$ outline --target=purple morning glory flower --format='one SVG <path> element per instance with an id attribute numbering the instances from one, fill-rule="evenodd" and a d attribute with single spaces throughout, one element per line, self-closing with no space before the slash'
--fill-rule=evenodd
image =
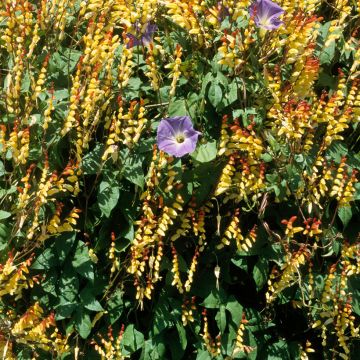
<path id="1" fill-rule="evenodd" d="M 136 32 L 136 36 L 130 33 L 127 33 L 127 36 L 130 40 L 127 46 L 128 48 L 132 48 L 132 47 L 141 45 L 145 46 L 149 45 L 152 41 L 153 35 L 156 31 L 158 27 L 154 24 L 147 23 L 145 27 L 145 31 L 141 34 L 141 28 L 139 24 L 137 24 L 139 23 L 135 24 Z"/>
<path id="2" fill-rule="evenodd" d="M 201 133 L 193 129 L 193 125 L 189 116 L 176 116 L 169 118 L 165 118 L 160 121 L 157 131 L 157 142 L 159 149 L 173 156 L 177 157 L 181 157 L 194 151 L 198 140 L 198 137 Z"/>
<path id="3" fill-rule="evenodd" d="M 269 30 L 273 30 L 279 28 L 283 22 L 279 18 L 285 11 L 278 5 L 270 0 L 257 0 L 249 7 L 250 15 L 254 18 L 255 24 L 259 27 L 263 29 Z"/>

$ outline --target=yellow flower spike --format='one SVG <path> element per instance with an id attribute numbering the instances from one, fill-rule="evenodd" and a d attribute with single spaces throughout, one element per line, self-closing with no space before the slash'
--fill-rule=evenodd
<path id="1" fill-rule="evenodd" d="M 233 165 L 235 161 L 234 157 L 230 157 L 228 163 L 223 170 L 223 172 L 220 178 L 219 182 L 215 191 L 215 196 L 217 196 L 225 192 L 230 188 L 231 188 L 231 177 L 228 176 L 228 174 L 233 174 Z"/>
<path id="2" fill-rule="evenodd" d="M 243 42 L 239 30 L 234 31 L 230 36 L 226 30 L 224 31 L 224 35 L 221 39 L 223 45 L 218 48 L 221 58 L 218 62 L 220 64 L 228 66 L 228 67 L 237 69 L 241 65 L 245 61 L 241 59 L 246 57 L 245 51 L 248 49 L 248 45 L 253 41 L 246 39 Z M 245 33 L 247 34 L 251 37 L 251 33 Z"/>
<path id="3" fill-rule="evenodd" d="M 155 258 L 154 265 L 154 270 L 152 276 L 152 282 L 155 283 L 160 280 L 161 280 L 161 278 L 159 274 L 160 269 L 160 265 L 163 255 L 163 244 L 161 240 L 158 243 L 157 253 Z"/>
<path id="4" fill-rule="evenodd" d="M 306 255 L 306 248 L 300 248 L 299 251 L 293 254 L 289 255 L 287 260 L 283 265 L 281 274 L 277 282 L 271 280 L 275 277 L 270 277 L 269 282 L 269 287 L 266 296 L 267 302 L 270 303 L 274 301 L 278 294 L 280 294 L 283 290 L 292 285 L 293 281 L 299 276 L 299 270 L 301 266 L 305 264 L 306 258 L 305 253 Z"/>
<path id="5" fill-rule="evenodd" d="M 200 253 L 198 247 L 196 247 L 195 251 L 190 267 L 188 271 L 188 277 L 184 285 L 185 292 L 189 292 L 190 291 L 193 280 L 194 274 L 196 270 L 198 262 L 198 258 Z"/>
<path id="6" fill-rule="evenodd" d="M 239 17 L 243 17 L 248 14 L 248 10 L 250 6 L 252 1 L 250 0 L 244 0 L 238 1 L 228 0 L 226 5 L 229 9 L 229 10 L 232 20 L 236 21 Z"/>
<path id="7" fill-rule="evenodd" d="M 69 111 L 64 123 L 63 127 L 61 131 L 61 135 L 64 136 L 68 132 L 74 127 L 76 123 L 77 109 L 80 102 L 80 96 L 81 88 L 80 77 L 82 70 L 82 59 L 80 59 L 78 64 L 76 73 L 73 79 L 73 84 L 70 93 L 70 98 Z"/>
<path id="8" fill-rule="evenodd" d="M 44 85 L 47 72 L 47 68 L 49 63 L 50 55 L 48 54 L 45 58 L 42 67 L 38 76 L 38 80 L 36 82 L 34 91 L 32 95 L 31 100 L 34 102 L 43 90 L 43 85 Z"/>
<path id="9" fill-rule="evenodd" d="M 117 337 L 115 341 L 113 334 L 113 330 L 110 325 L 107 334 L 107 339 L 100 337 L 101 341 L 101 345 L 100 345 L 94 341 L 92 343 L 94 346 L 95 351 L 99 354 L 102 360 L 109 359 L 123 360 L 128 357 L 122 355 L 121 347 L 121 343 L 123 336 L 125 328 L 124 324 L 123 324 Z"/>
<path id="10" fill-rule="evenodd" d="M 132 68 L 134 64 L 132 61 L 133 55 L 133 47 L 128 48 L 127 46 L 130 40 L 126 35 L 127 34 L 123 34 L 123 43 L 122 54 L 120 62 L 118 69 L 118 78 L 119 84 L 122 90 L 126 86 L 130 78 L 132 72 Z"/>
<path id="11" fill-rule="evenodd" d="M 21 337 L 23 343 L 30 343 L 35 344 L 41 348 L 45 350 L 49 350 L 52 343 L 52 340 L 48 336 L 46 332 L 48 328 L 55 326 L 54 315 L 55 314 L 51 314 L 43 319 L 43 311 L 41 307 L 36 303 L 26 311 L 26 312 L 12 327 L 11 331 L 14 336 Z"/>
<path id="12" fill-rule="evenodd" d="M 121 140 L 124 144 L 130 148 L 132 148 L 134 144 L 138 142 L 146 125 L 148 121 L 145 117 L 146 111 L 144 106 L 144 102 L 141 98 L 140 102 L 134 101 L 130 103 L 130 107 L 127 114 L 122 115 L 119 119 L 120 119 L 123 129 L 122 135 L 126 138 Z"/>
<path id="13" fill-rule="evenodd" d="M 157 66 L 155 62 L 155 57 L 154 48 L 153 44 L 149 44 L 149 46 L 147 56 L 146 63 L 148 67 L 148 72 L 144 73 L 150 80 L 153 89 L 156 91 L 159 89 L 159 84 L 161 77 L 160 73 L 158 71 Z"/>
<path id="14" fill-rule="evenodd" d="M 239 325 L 236 335 L 236 339 L 234 347 L 232 353 L 232 355 L 236 355 L 239 352 L 245 352 L 247 347 L 244 344 L 244 340 L 245 326 L 248 322 L 245 317 L 245 313 L 243 312 L 242 318 Z"/>
<path id="15" fill-rule="evenodd" d="M 174 22 L 181 27 L 187 30 L 192 37 L 199 45 L 203 45 L 205 41 L 204 37 L 205 31 L 198 16 L 198 13 L 202 13 L 204 9 L 195 1 L 191 0 L 182 1 L 178 0 L 171 0 L 166 2 L 165 6 L 168 8 L 168 13 L 171 17 Z"/>
<path id="16" fill-rule="evenodd" d="M 170 96 L 174 96 L 175 94 L 176 86 L 179 78 L 181 74 L 180 70 L 182 61 L 181 62 L 182 50 L 181 45 L 177 44 L 175 50 L 174 55 L 175 59 L 172 63 L 165 65 L 165 68 L 171 69 L 171 71 L 168 78 L 172 78 L 172 82 L 170 86 L 170 93 L 169 91 Z"/>
<path id="17" fill-rule="evenodd" d="M 183 288 L 183 284 L 182 284 L 180 275 L 178 258 L 176 250 L 174 246 L 175 245 L 172 245 L 171 250 L 173 258 L 172 261 L 172 267 L 171 271 L 173 275 L 173 280 L 171 284 L 172 285 L 174 286 L 175 285 L 181 295 L 184 291 Z"/>
<path id="18" fill-rule="evenodd" d="M 292 78 L 289 80 L 294 83 L 293 86 L 293 92 L 294 96 L 298 97 L 301 99 L 308 97 L 312 97 L 314 95 L 313 90 L 313 85 L 319 76 L 320 62 L 318 59 L 307 56 L 303 64 L 302 68 L 297 69 L 298 74 L 293 73 Z M 295 68 L 299 64 L 295 63 Z"/>
<path id="19" fill-rule="evenodd" d="M 201 335 L 206 349 L 212 357 L 218 355 L 218 353 L 219 345 L 214 342 L 210 334 L 209 329 L 207 313 L 207 309 L 204 309 L 202 313 L 203 321 L 203 330 Z"/>
<path id="20" fill-rule="evenodd" d="M 354 169 L 349 180 L 345 186 L 344 191 L 341 198 L 340 197 L 339 205 L 342 206 L 349 206 L 350 202 L 354 200 L 354 196 L 356 192 L 356 189 L 354 185 L 357 183 L 357 178 L 358 170 Z"/>

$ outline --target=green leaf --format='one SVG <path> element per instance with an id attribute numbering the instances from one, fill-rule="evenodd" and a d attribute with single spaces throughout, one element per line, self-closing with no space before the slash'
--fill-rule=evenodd
<path id="1" fill-rule="evenodd" d="M 8 247 L 8 242 L 10 237 L 11 229 L 11 228 L 6 225 L 2 223 L 0 223 L 0 260 L 2 261 L 8 257 L 7 252 L 5 251 Z"/>
<path id="2" fill-rule="evenodd" d="M 198 93 L 189 93 L 186 100 L 185 101 L 187 112 L 192 119 L 195 119 L 200 110 L 200 105 L 202 100 L 202 96 L 201 98 Z"/>
<path id="3" fill-rule="evenodd" d="M 104 150 L 104 145 L 102 144 L 97 144 L 93 150 L 88 153 L 82 158 L 81 167 L 84 174 L 85 175 L 89 175 L 96 174 L 100 169 L 102 161 L 101 158 L 103 154 Z"/>
<path id="4" fill-rule="evenodd" d="M 58 272 L 56 268 L 52 268 L 50 271 L 46 272 L 46 274 L 45 278 L 42 282 L 42 288 L 45 292 L 49 294 L 56 295 L 56 293 L 58 289 Z"/>
<path id="5" fill-rule="evenodd" d="M 273 158 L 270 154 L 266 153 L 264 154 L 263 154 L 260 156 L 263 161 L 264 159 L 264 162 L 270 162 L 274 159 Z"/>
<path id="6" fill-rule="evenodd" d="M 25 74 L 24 72 L 21 84 L 21 91 L 22 93 L 27 92 L 29 91 L 31 82 L 31 79 L 28 71 L 25 71 Z"/>
<path id="7" fill-rule="evenodd" d="M 89 314 L 81 309 L 80 309 L 76 311 L 74 320 L 75 324 L 75 327 L 79 333 L 80 336 L 84 339 L 86 339 L 89 335 L 91 331 L 92 325 L 91 320 Z"/>
<path id="8" fill-rule="evenodd" d="M 213 81 L 210 86 L 208 92 L 208 97 L 211 104 L 212 104 L 216 109 L 221 102 L 222 102 L 223 94 L 222 89 L 218 82 L 217 81 Z"/>
<path id="9" fill-rule="evenodd" d="M 319 76 L 319 78 L 317 82 L 317 86 L 322 87 L 328 87 L 331 89 L 335 89 L 336 87 L 337 81 L 335 77 L 333 76 L 331 76 L 325 72 L 321 72 Z"/>
<path id="10" fill-rule="evenodd" d="M 346 228 L 350 221 L 352 217 L 353 216 L 351 207 L 349 206 L 343 206 L 338 209 L 338 215 L 343 224 L 344 228 Z"/>
<path id="11" fill-rule="evenodd" d="M 2 161 L 0 159 L 0 176 L 4 176 L 6 173 L 5 167 Z"/>
<path id="12" fill-rule="evenodd" d="M 66 266 L 64 270 L 61 274 L 58 285 L 58 296 L 59 304 L 64 304 L 73 303 L 77 302 L 78 296 L 79 284 L 79 280 L 77 275 L 74 270 L 71 266 Z"/>
<path id="13" fill-rule="evenodd" d="M 265 359 L 271 360 L 298 359 L 299 353 L 299 348 L 300 350 L 299 344 L 295 342 L 291 342 L 283 340 L 280 340 L 274 343 L 267 347 L 262 349 L 262 352 L 258 356 L 262 358 L 267 358 Z"/>
<path id="14" fill-rule="evenodd" d="M 210 360 L 214 358 L 209 354 L 210 353 L 206 350 L 199 350 L 197 354 L 196 360 Z"/>
<path id="15" fill-rule="evenodd" d="M 217 323 L 221 333 L 223 334 L 225 332 L 226 324 L 226 314 L 225 309 L 226 309 L 225 305 L 221 304 L 220 307 L 220 308 L 215 317 L 215 319 Z"/>
<path id="16" fill-rule="evenodd" d="M 31 266 L 31 269 L 36 270 L 47 270 L 57 265 L 58 263 L 56 256 L 55 256 L 53 248 L 48 247 L 41 254 L 37 256 L 35 260 Z"/>
<path id="17" fill-rule="evenodd" d="M 252 349 L 250 353 L 248 353 L 246 358 L 247 360 L 251 360 L 262 359 L 262 358 L 258 356 L 258 350 L 259 342 L 257 338 L 253 335 L 252 331 L 249 331 L 248 333 L 249 345 Z M 290 358 L 288 359 L 299 359 L 299 357 L 295 356 L 297 357 Z M 286 358 L 282 359 L 285 360 Z M 268 359 L 267 356 L 266 359 Z"/>
<path id="18" fill-rule="evenodd" d="M 178 332 L 180 343 L 182 350 L 185 350 L 187 346 L 187 342 L 186 331 L 184 327 L 181 323 L 177 321 L 176 323 L 176 327 Z"/>
<path id="19" fill-rule="evenodd" d="M 228 106 L 232 104 L 237 101 L 238 101 L 239 98 L 238 93 L 238 85 L 235 79 L 228 87 L 228 89 L 225 95 L 225 97 L 227 101 L 226 106 Z"/>
<path id="20" fill-rule="evenodd" d="M 356 276 L 350 276 L 348 281 L 349 287 L 349 291 L 352 295 L 352 302 L 353 310 L 359 317 L 360 315 L 360 277 Z"/>
<path id="21" fill-rule="evenodd" d="M 242 318 L 243 308 L 241 304 L 236 300 L 234 296 L 230 296 L 227 301 L 226 304 L 226 309 L 230 312 L 233 326 L 237 329 L 240 323 L 240 321 Z"/>
<path id="22" fill-rule="evenodd" d="M 328 65 L 331 64 L 331 63 L 334 58 L 336 46 L 336 42 L 334 41 L 332 41 L 329 46 L 323 48 L 323 49 L 320 56 L 320 63 L 321 65 L 328 64 Z"/>
<path id="23" fill-rule="evenodd" d="M 60 263 L 65 261 L 75 242 L 76 237 L 76 233 L 74 232 L 65 232 L 65 233 L 58 235 L 55 240 L 54 245 L 56 251 L 56 255 Z"/>
<path id="24" fill-rule="evenodd" d="M 231 261 L 234 265 L 243 270 L 247 272 L 248 270 L 248 266 L 246 258 L 245 258 L 241 256 L 237 256 L 239 257 L 234 257 Z"/>
<path id="25" fill-rule="evenodd" d="M 109 217 L 112 211 L 117 204 L 119 200 L 120 194 L 119 185 L 115 183 L 115 179 L 105 179 L 99 184 L 98 197 L 98 204 L 100 209 L 102 213 L 105 217 Z"/>
<path id="26" fill-rule="evenodd" d="M 13 184 L 10 188 L 6 189 L 0 189 L 0 198 L 4 197 L 11 194 L 15 193 L 17 190 L 16 186 L 13 186 Z"/>
<path id="27" fill-rule="evenodd" d="M 57 103 L 68 98 L 69 98 L 69 90 L 67 89 L 61 89 L 54 91 L 54 103 Z"/>
<path id="28" fill-rule="evenodd" d="M 327 151 L 327 158 L 332 161 L 335 161 L 336 163 L 340 163 L 343 157 L 348 155 L 348 150 L 345 145 L 339 142 L 333 142 Z"/>
<path id="29" fill-rule="evenodd" d="M 186 102 L 185 100 L 177 100 L 170 103 L 168 111 L 169 117 L 178 116 L 183 116 L 187 115 Z"/>
<path id="30" fill-rule="evenodd" d="M 79 274 L 91 280 L 94 280 L 94 277 L 93 264 L 90 259 L 88 249 L 86 245 L 83 242 L 79 241 L 77 245 L 77 246 L 72 263 L 73 266 Z"/>
<path id="31" fill-rule="evenodd" d="M 79 241 L 75 252 L 74 257 L 72 261 L 72 266 L 73 264 L 74 268 L 78 268 L 88 261 L 90 260 L 87 246 L 83 243 L 84 242 Z"/>
<path id="32" fill-rule="evenodd" d="M 10 217 L 11 215 L 12 214 L 6 211 L 0 210 L 0 220 L 6 219 Z"/>
<path id="33" fill-rule="evenodd" d="M 214 78 L 212 72 L 208 72 L 203 78 L 201 82 L 202 86 L 201 94 L 202 98 L 204 96 L 206 92 L 206 88 L 208 87 L 208 84 L 214 81 Z"/>
<path id="34" fill-rule="evenodd" d="M 260 260 L 255 265 L 253 269 L 253 277 L 258 291 L 266 284 L 268 276 L 269 269 L 268 262 L 266 259 L 260 258 Z"/>
<path id="35" fill-rule="evenodd" d="M 228 84 L 228 79 L 221 71 L 217 71 L 216 76 L 216 81 L 225 88 L 227 88 Z"/>
<path id="36" fill-rule="evenodd" d="M 191 155 L 192 158 L 197 161 L 201 163 L 203 163 L 211 161 L 215 159 L 216 158 L 217 150 L 216 142 L 212 141 L 205 144 L 199 144 L 196 149 Z"/>
<path id="37" fill-rule="evenodd" d="M 354 200 L 360 200 L 360 183 L 355 183 L 354 186 L 356 191 L 354 196 Z"/>
<path id="38" fill-rule="evenodd" d="M 144 336 L 140 331 L 136 330 L 133 324 L 131 324 L 127 326 L 123 335 L 122 343 L 124 347 L 130 354 L 141 348 L 144 344 Z"/>
<path id="39" fill-rule="evenodd" d="M 22 350 L 16 354 L 16 359 L 19 360 L 28 360 L 32 358 L 32 353 L 31 349 L 24 349 Z M 5 354 L 6 356 L 6 351 Z"/>
<path id="40" fill-rule="evenodd" d="M 107 304 L 107 310 L 109 315 L 109 319 L 111 324 L 115 323 L 120 317 L 125 307 L 124 305 L 123 298 L 123 292 L 119 289 L 117 289 L 112 295 L 109 300 Z"/>
<path id="41" fill-rule="evenodd" d="M 331 21 L 328 21 L 320 27 L 320 34 L 318 44 L 317 55 L 320 59 L 320 64 L 323 65 L 327 64 L 327 65 L 331 64 L 335 54 L 336 45 L 336 41 L 333 40 L 329 45 L 325 47 L 326 40 L 328 39 L 329 31 L 329 29 L 331 25 Z M 332 32 L 331 35 L 335 34 L 336 33 Z"/>
<path id="42" fill-rule="evenodd" d="M 165 345 L 165 339 L 161 336 L 156 336 L 144 342 L 143 349 L 140 359 L 141 360 L 161 360 L 165 359 L 165 354 L 166 350 Z M 171 351 L 173 354 L 173 349 L 171 346 Z M 172 359 L 177 360 L 176 356 Z M 170 339 L 170 345 L 172 339 Z"/>
<path id="43" fill-rule="evenodd" d="M 218 293 L 215 293 L 213 290 L 204 300 L 202 304 L 204 306 L 207 308 L 219 308 L 220 306 L 220 299 Z"/>
<path id="44" fill-rule="evenodd" d="M 131 77 L 129 80 L 127 87 L 126 95 L 130 98 L 134 98 L 139 96 L 139 93 L 143 84 L 143 83 L 140 78 L 135 77 Z"/>
<path id="45" fill-rule="evenodd" d="M 164 316 L 164 314 L 169 313 L 169 310 L 167 305 L 164 301 L 160 300 L 157 305 L 154 311 L 153 334 L 156 335 L 160 334 L 160 333 L 171 325 L 171 322 L 169 317 Z M 164 292 L 163 294 L 164 298 L 166 298 L 166 296 Z"/>
<path id="46" fill-rule="evenodd" d="M 93 294 L 91 289 L 87 288 L 84 288 L 80 294 L 80 298 L 82 302 L 82 305 L 88 310 L 97 312 L 104 311 L 104 309 L 99 302 L 100 301 L 97 301 L 94 294 Z"/>
<path id="47" fill-rule="evenodd" d="M 207 308 L 219 309 L 221 304 L 225 304 L 227 300 L 227 295 L 224 290 L 221 288 L 218 290 L 211 290 L 210 294 L 206 297 L 201 305 L 206 307 Z"/>
<path id="48" fill-rule="evenodd" d="M 60 72 L 65 75 L 67 75 L 73 71 L 79 59 L 82 54 L 80 51 L 69 48 L 64 48 L 56 52 L 50 57 L 49 66 L 49 72 L 52 73 Z"/>
<path id="49" fill-rule="evenodd" d="M 58 320 L 62 320 L 68 318 L 70 318 L 74 311 L 78 308 L 78 304 L 77 303 L 69 302 L 67 303 L 63 303 L 56 306 L 55 307 L 55 319 Z"/>
<path id="50" fill-rule="evenodd" d="M 128 180 L 142 189 L 143 189 L 145 183 L 145 179 L 144 172 L 142 166 L 142 164 L 144 160 L 144 156 L 142 156 L 138 155 L 140 154 L 134 153 L 127 157 L 127 158 L 124 164 L 123 170 L 122 171 L 122 175 Z"/>

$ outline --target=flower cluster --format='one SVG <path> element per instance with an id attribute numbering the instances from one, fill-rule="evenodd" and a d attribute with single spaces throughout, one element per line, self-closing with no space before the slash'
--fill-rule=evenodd
<path id="1" fill-rule="evenodd" d="M 34 282 L 34 279 L 28 278 L 27 275 L 29 272 L 29 267 L 33 259 L 31 258 L 17 265 L 14 262 L 14 257 L 10 253 L 8 259 L 5 264 L 0 264 L 0 299 L 6 295 L 14 296 L 15 301 L 19 299 L 23 296 L 23 290 L 33 286 Z"/>
<path id="2" fill-rule="evenodd" d="M 30 358 L 185 358 L 196 352 L 196 357 L 224 359 L 245 357 L 264 358 L 279 353 L 284 358 L 309 358 L 308 354 L 346 359 L 356 357 L 359 334 L 359 305 L 358 277 L 360 273 L 359 231 L 359 143 L 360 95 L 359 4 L 350 1 L 240 0 L 199 1 L 189 0 L 66 0 L 5 0 L 0 5 L 0 352 L 3 359 Z M 290 320 L 294 311 L 301 320 L 295 326 Z"/>

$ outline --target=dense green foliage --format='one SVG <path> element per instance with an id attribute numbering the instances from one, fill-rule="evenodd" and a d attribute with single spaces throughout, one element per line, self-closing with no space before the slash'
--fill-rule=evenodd
<path id="1" fill-rule="evenodd" d="M 285 11 L 280 28 L 268 31 L 258 27 L 248 10 L 252 1 L 124 1 L 120 0 L 60 1 L 5 0 L 0 6 L 0 272 L 0 355 L 4 359 L 199 359 L 355 359 L 360 352 L 359 334 L 360 298 L 360 186 L 357 171 L 360 167 L 359 2 L 351 1 L 276 1 Z M 177 159 L 157 149 L 156 132 L 161 118 L 190 115 L 195 128 L 202 133 L 195 152 Z M 150 23 L 158 26 L 149 45 L 141 35 Z M 130 34 L 144 42 L 141 46 L 132 46 Z"/>

